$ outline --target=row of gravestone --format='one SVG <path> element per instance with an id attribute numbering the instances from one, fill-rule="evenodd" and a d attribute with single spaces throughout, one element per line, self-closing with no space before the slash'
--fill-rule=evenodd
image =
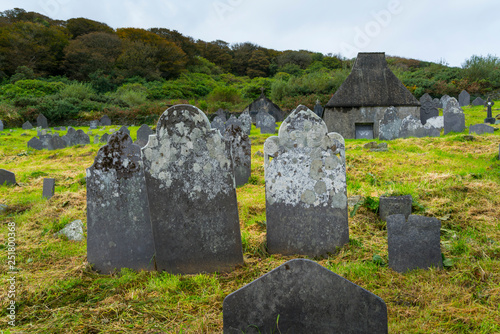
<path id="1" fill-rule="evenodd" d="M 54 195 L 55 191 L 55 179 L 53 178 L 44 178 L 43 183 L 42 197 L 49 199 Z M 0 169 L 0 185 L 5 185 L 3 184 L 12 185 L 16 185 L 16 178 L 14 173 L 10 171 L 4 169 Z"/>
<path id="2" fill-rule="evenodd" d="M 107 115 L 105 115 L 98 121 L 91 121 L 90 124 L 92 129 L 92 126 L 95 130 L 96 129 L 98 125 L 103 126 L 107 126 L 111 125 L 111 121 Z M 39 114 L 37 118 L 37 127 L 44 129 L 45 129 L 49 128 L 47 119 L 43 114 Z M 33 125 L 28 121 L 27 121 L 22 125 L 22 129 L 26 130 L 30 130 L 33 129 Z M 1 124 L 2 126 L 3 128 L 3 124 Z"/>
<path id="3" fill-rule="evenodd" d="M 458 102 L 461 107 L 469 105 L 478 106 L 482 105 L 482 106 L 486 105 L 486 101 L 480 97 L 476 97 L 471 103 L 471 98 L 469 93 L 464 90 L 458 95 Z M 432 97 L 426 92 L 420 99 L 420 103 L 423 105 L 424 102 L 432 102 L 432 105 L 437 108 L 445 108 L 446 102 L 450 99 L 450 95 L 445 95 L 440 98 L 436 98 L 432 99 Z"/>

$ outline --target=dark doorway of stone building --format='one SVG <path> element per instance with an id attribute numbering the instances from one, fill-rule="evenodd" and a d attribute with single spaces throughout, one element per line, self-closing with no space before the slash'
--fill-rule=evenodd
<path id="1" fill-rule="evenodd" d="M 373 124 L 374 123 L 356 123 L 355 126 L 355 138 L 358 139 L 374 139 Z"/>

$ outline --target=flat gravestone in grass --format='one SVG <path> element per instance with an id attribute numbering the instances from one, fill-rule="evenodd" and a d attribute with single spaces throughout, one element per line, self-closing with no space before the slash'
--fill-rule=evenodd
<path id="1" fill-rule="evenodd" d="M 312 261 L 305 259 L 296 259 L 289 261 L 226 297 L 223 303 L 223 329 L 225 334 L 248 333 L 259 333 L 263 334 L 278 333 L 341 333 L 371 334 L 388 333 L 388 324 L 387 307 L 384 301 L 379 297 Z"/>
<path id="2" fill-rule="evenodd" d="M 109 143 L 99 149 L 93 165 L 87 169 L 87 258 L 96 270 L 105 273 L 110 273 L 116 269 L 127 268 L 138 270 L 154 270 L 154 246 L 146 185 L 140 147 L 134 144 L 128 134 L 118 131 L 110 137 Z"/>
<path id="3" fill-rule="evenodd" d="M 153 132 L 149 126 L 145 124 L 142 124 L 138 130 L 137 133 L 137 138 L 135 142 L 135 144 L 141 147 L 147 146 L 146 145 L 149 139 L 149 135 L 151 135 L 154 133 Z"/>
<path id="4" fill-rule="evenodd" d="M 16 184 L 16 180 L 15 175 L 13 172 L 3 169 L 0 169 L 0 186 L 5 184 L 8 185 L 14 185 Z"/>
<path id="5" fill-rule="evenodd" d="M 300 254 L 311 256 L 320 256 L 335 252 L 349 241 L 346 183 L 345 148 L 344 139 L 337 133 L 328 133 L 326 125 L 323 120 L 306 107 L 301 105 L 290 114 L 281 125 L 278 136 L 269 137 L 264 144 L 265 164 L 267 239 L 269 253 L 279 253 L 287 255 Z"/>
<path id="6" fill-rule="evenodd" d="M 237 187 L 241 186 L 247 183 L 251 173 L 251 142 L 249 137 L 239 125 L 231 125 L 225 128 L 224 138 L 231 143 L 232 153 L 234 168 L 235 182 Z"/>
<path id="7" fill-rule="evenodd" d="M 223 272 L 232 270 L 235 266 L 243 264 L 242 248 L 232 161 L 230 143 L 224 140 L 217 129 L 211 129 L 209 120 L 202 111 L 192 105 L 176 105 L 166 110 L 157 122 L 156 135 L 150 136 L 148 144 L 142 149 L 153 230 L 156 248 L 156 260 L 157 268 L 171 273 L 190 274 L 204 272 Z"/>
<path id="8" fill-rule="evenodd" d="M 469 126 L 469 134 L 476 133 L 474 134 L 481 135 L 487 133 L 493 134 L 495 128 L 486 124 L 482 123 L 478 124 L 472 125 Z"/>
<path id="9" fill-rule="evenodd" d="M 445 135 L 451 132 L 457 132 L 459 133 L 465 131 L 465 116 L 461 107 L 458 102 L 455 98 L 450 98 L 446 104 L 446 106 L 443 111 L 444 123 L 444 133 Z"/>

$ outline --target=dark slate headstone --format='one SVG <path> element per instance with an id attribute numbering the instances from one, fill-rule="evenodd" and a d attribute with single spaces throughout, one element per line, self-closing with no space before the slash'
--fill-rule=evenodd
<path id="1" fill-rule="evenodd" d="M 471 125 L 469 127 L 469 134 L 476 133 L 477 135 L 481 135 L 485 133 L 489 133 L 493 134 L 495 128 L 483 123 L 479 124 Z"/>
<path id="2" fill-rule="evenodd" d="M 242 124 L 241 126 L 245 134 L 250 135 L 252 123 L 252 119 L 248 111 L 245 111 L 240 115 L 238 119 L 241 123 Z"/>
<path id="3" fill-rule="evenodd" d="M 49 141 L 52 139 L 52 135 L 48 134 L 44 134 L 46 135 L 40 135 L 39 138 L 42 143 L 43 143 L 43 147 L 44 149 L 48 149 L 49 145 Z"/>
<path id="4" fill-rule="evenodd" d="M 389 267 L 398 272 L 404 272 L 418 268 L 425 269 L 430 267 L 443 268 L 440 244 L 440 232 L 441 224 L 438 218 L 410 215 L 406 221 L 405 215 L 392 215 L 387 217 L 388 250 L 389 262 Z"/>
<path id="5" fill-rule="evenodd" d="M 39 114 L 37 118 L 37 127 L 40 127 L 45 129 L 48 128 L 48 123 L 47 119 L 43 114 Z"/>
<path id="6" fill-rule="evenodd" d="M 438 98 L 434 98 L 433 101 L 434 106 L 437 108 L 443 108 L 443 105 L 440 99 Z"/>
<path id="7" fill-rule="evenodd" d="M 98 134 L 96 134 L 95 136 L 94 134 L 93 144 L 98 144 L 99 142 L 99 138 L 100 138 Z"/>
<path id="8" fill-rule="evenodd" d="M 267 112 L 263 110 L 261 110 L 257 112 L 255 116 L 255 120 L 256 128 L 260 128 L 262 126 L 263 118 L 264 120 L 264 115 L 268 113 Z"/>
<path id="9" fill-rule="evenodd" d="M 465 129 L 465 116 L 458 102 L 455 98 L 450 98 L 445 107 L 443 111 L 444 123 L 444 134 L 452 132 L 463 132 Z"/>
<path id="10" fill-rule="evenodd" d="M 94 130 L 98 128 L 99 124 L 99 121 L 95 120 L 91 121 L 90 122 L 90 130 Z"/>
<path id="11" fill-rule="evenodd" d="M 108 133 L 104 133 L 101 137 L 100 139 L 100 143 L 108 143 L 109 134 Z"/>
<path id="12" fill-rule="evenodd" d="M 458 99 L 460 108 L 461 107 L 464 106 L 466 106 L 470 105 L 470 95 L 467 91 L 463 90 L 459 95 Z"/>
<path id="13" fill-rule="evenodd" d="M 401 214 L 408 218 L 412 211 L 412 195 L 406 195 L 404 196 L 390 196 L 388 197 L 384 196 L 380 196 L 379 201 L 379 216 L 382 221 L 386 221 L 388 216 L 397 214 Z"/>
<path id="14" fill-rule="evenodd" d="M 130 132 L 127 126 L 123 126 L 117 131 L 125 133 L 129 135 L 130 135 Z"/>
<path id="15" fill-rule="evenodd" d="M 421 102 L 420 115 L 420 120 L 423 125 L 425 125 L 428 119 L 430 118 L 439 116 L 439 111 L 432 100 L 428 101 L 425 101 Z"/>
<path id="16" fill-rule="evenodd" d="M 3 131 L 4 129 L 4 125 L 1 119 L 0 122 L 0 131 Z"/>
<path id="17" fill-rule="evenodd" d="M 237 125 L 231 125 L 225 129 L 224 138 L 231 143 L 234 169 L 235 182 L 237 187 L 241 186 L 247 183 L 251 173 L 251 142 L 249 136 L 245 133 L 243 131 L 241 127 Z"/>
<path id="18" fill-rule="evenodd" d="M 222 108 L 220 108 L 215 112 L 216 116 L 217 116 L 224 122 L 226 122 L 227 118 L 226 114 L 226 110 L 225 112 Z"/>
<path id="19" fill-rule="evenodd" d="M 321 118 L 323 117 L 324 109 L 319 100 L 317 100 L 313 110 L 316 115 Z"/>
<path id="20" fill-rule="evenodd" d="M 480 97 L 477 97 L 477 98 L 473 100 L 472 105 L 475 106 L 481 106 L 485 105 L 485 101 Z"/>
<path id="21" fill-rule="evenodd" d="M 305 259 L 294 259 L 285 263 L 268 273 L 227 296 L 223 303 L 223 329 L 225 334 L 245 333 L 249 334 L 258 333 L 264 334 L 277 333 L 342 333 L 371 334 L 388 333 L 388 323 L 387 306 L 381 298 L 325 268 L 313 261 Z"/>
<path id="22" fill-rule="evenodd" d="M 75 145 L 83 145 L 90 144 L 90 137 L 82 130 L 80 129 L 76 131 L 75 136 Z"/>
<path id="23" fill-rule="evenodd" d="M 246 107 L 244 111 L 248 111 L 254 122 L 258 113 L 258 112 L 262 110 L 267 112 L 274 117 L 276 122 L 281 122 L 284 118 L 284 112 L 274 103 L 264 95 L 263 90 L 262 93 L 258 99 L 254 100 L 251 104 Z"/>
<path id="24" fill-rule="evenodd" d="M 446 95 L 442 96 L 440 100 L 442 104 L 442 107 L 443 109 L 446 108 L 446 105 L 448 101 L 449 101 L 451 97 L 449 95 Z"/>
<path id="25" fill-rule="evenodd" d="M 87 169 L 87 258 L 96 270 L 105 273 L 109 273 L 122 268 L 130 268 L 136 270 L 154 270 L 154 255 L 155 251 L 149 210 L 149 206 L 140 147 L 134 144 L 128 134 L 118 131 L 110 137 L 109 143 L 99 149 L 93 165 Z"/>
<path id="26" fill-rule="evenodd" d="M 391 107 L 386 110 L 382 119 L 379 123 L 379 140 L 392 140 L 396 139 L 400 137 L 400 131 L 402 120 L 399 118 L 397 109 L 395 107 Z"/>
<path id="27" fill-rule="evenodd" d="M 67 147 L 67 145 L 66 141 L 64 141 L 62 137 L 60 137 L 57 133 L 53 136 L 52 136 L 48 142 L 48 146 L 47 149 L 49 150 L 53 150 L 62 149 L 66 147 Z"/>
<path id="28" fill-rule="evenodd" d="M 261 111 L 256 115 L 257 123 L 256 127 L 260 128 L 261 135 L 262 134 L 272 134 L 276 133 L 276 123 L 275 118 L 268 113 L 264 111 Z"/>
<path id="29" fill-rule="evenodd" d="M 34 137 L 28 141 L 27 146 L 36 150 L 40 150 L 44 149 L 44 147 L 43 142 L 36 137 Z"/>
<path id="30" fill-rule="evenodd" d="M 14 185 L 16 184 L 16 180 L 15 175 L 14 173 L 4 169 L 0 169 L 0 185 L 5 185 L 3 184 L 12 185 L 10 184 Z"/>
<path id="31" fill-rule="evenodd" d="M 22 129 L 27 130 L 33 129 L 33 127 L 29 121 L 27 121 L 22 125 Z"/>
<path id="32" fill-rule="evenodd" d="M 44 178 L 43 182 L 43 186 L 42 197 L 49 199 L 54 196 L 55 190 L 55 179 L 53 178 Z"/>
<path id="33" fill-rule="evenodd" d="M 225 125 L 224 121 L 220 116 L 216 116 L 212 121 L 211 124 L 211 128 L 219 130 L 220 134 L 223 135 L 225 130 Z"/>
<path id="34" fill-rule="evenodd" d="M 99 121 L 100 126 L 109 126 L 111 125 L 111 121 L 109 117 L 106 115 L 105 115 L 101 117 Z"/>
<path id="35" fill-rule="evenodd" d="M 142 150 L 156 251 L 156 260 L 157 268 L 172 273 L 188 274 L 204 272 L 222 272 L 232 270 L 235 266 L 243 264 L 242 247 L 230 143 L 224 140 L 217 129 L 211 129 L 209 120 L 202 111 L 192 105 L 176 105 L 166 110 L 158 121 L 155 136 L 150 136 L 148 143 Z"/>
<path id="36" fill-rule="evenodd" d="M 241 121 L 236 118 L 236 116 L 232 115 L 231 115 L 229 119 L 225 122 L 225 128 L 227 128 L 231 126 L 236 126 L 241 127 L 242 125 Z M 221 132 L 222 135 L 225 133 Z"/>
<path id="37" fill-rule="evenodd" d="M 144 124 L 138 129 L 137 134 L 137 138 L 135 142 L 135 144 L 141 147 L 147 146 L 146 145 L 149 139 L 149 135 L 151 135 L 154 133 L 153 132 L 149 126 L 145 124 Z"/>
<path id="38" fill-rule="evenodd" d="M 301 105 L 290 114 L 281 125 L 278 136 L 269 137 L 264 143 L 264 153 L 266 192 L 267 245 L 270 253 L 278 253 L 286 255 L 301 254 L 311 256 L 323 256 L 334 252 L 349 241 L 346 182 L 345 148 L 344 139 L 337 133 L 328 133 L 326 123 L 306 107 Z"/>
<path id="39" fill-rule="evenodd" d="M 419 101 L 421 104 L 425 102 L 432 102 L 433 100 L 431 96 L 427 93 L 423 94 L 419 100 Z"/>

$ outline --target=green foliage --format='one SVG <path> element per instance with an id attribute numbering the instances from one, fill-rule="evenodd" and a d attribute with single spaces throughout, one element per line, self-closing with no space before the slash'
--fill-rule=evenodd
<path id="1" fill-rule="evenodd" d="M 233 87 L 227 86 L 218 86 L 207 96 L 208 100 L 213 102 L 217 101 L 233 103 L 237 103 L 241 101 L 241 97 L 237 89 Z"/>

